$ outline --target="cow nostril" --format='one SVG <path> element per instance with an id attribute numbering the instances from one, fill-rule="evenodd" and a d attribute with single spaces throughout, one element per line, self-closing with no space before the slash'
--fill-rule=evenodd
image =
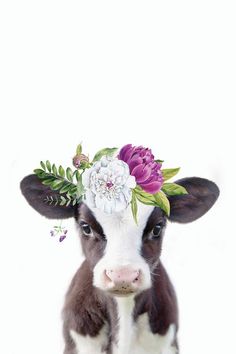
<path id="1" fill-rule="evenodd" d="M 112 274 L 113 270 L 108 270 L 110 271 L 105 270 L 104 273 L 104 275 L 105 281 L 109 283 L 110 282 L 112 282 Z"/>
<path id="2" fill-rule="evenodd" d="M 140 271 L 136 271 L 136 276 L 134 280 L 133 279 L 133 283 L 135 283 L 139 281 L 140 277 Z"/>

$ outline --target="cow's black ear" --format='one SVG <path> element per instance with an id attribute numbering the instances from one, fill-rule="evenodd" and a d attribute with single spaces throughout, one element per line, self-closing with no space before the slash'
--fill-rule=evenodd
<path id="1" fill-rule="evenodd" d="M 42 215 L 48 218 L 53 219 L 61 219 L 68 218 L 74 216 L 75 211 L 75 207 L 71 206 L 63 206 L 52 204 L 48 204 L 45 200 L 47 196 L 52 196 L 54 200 L 60 196 L 59 192 L 51 190 L 51 188 L 42 184 L 41 180 L 37 176 L 32 174 L 32 175 L 27 176 L 21 181 L 20 186 L 22 193 L 30 205 L 38 212 Z"/>
<path id="2" fill-rule="evenodd" d="M 206 179 L 196 177 L 186 178 L 174 182 L 182 186 L 187 190 L 188 194 L 184 195 L 175 196 L 171 196 L 168 198 L 170 202 L 170 214 L 169 219 L 176 222 L 185 223 L 191 222 L 199 218 L 203 215 L 213 206 L 219 195 L 219 189 L 215 183 Z"/>

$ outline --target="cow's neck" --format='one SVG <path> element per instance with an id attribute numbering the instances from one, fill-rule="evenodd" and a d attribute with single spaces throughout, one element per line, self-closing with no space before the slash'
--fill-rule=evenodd
<path id="1" fill-rule="evenodd" d="M 131 344 L 132 344 L 134 335 L 133 316 L 134 307 L 135 305 L 134 296 L 130 296 L 126 297 L 117 297 L 116 299 L 117 303 L 118 317 L 118 324 L 117 343 L 117 347 L 114 352 L 116 353 L 116 351 L 123 354 L 130 352 Z"/>

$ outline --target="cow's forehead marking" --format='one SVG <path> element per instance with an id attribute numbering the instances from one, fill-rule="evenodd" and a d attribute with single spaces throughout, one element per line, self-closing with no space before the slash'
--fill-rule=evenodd
<path id="1" fill-rule="evenodd" d="M 138 224 L 135 223 L 132 213 L 131 206 L 129 206 L 123 211 L 111 214 L 107 214 L 97 208 L 90 208 L 92 211 L 97 221 L 103 228 L 105 234 L 110 232 L 115 233 L 120 233 L 127 232 L 138 233 L 142 232 L 146 225 L 150 215 L 155 207 L 142 204 L 138 202 L 138 212 L 137 216 Z"/>

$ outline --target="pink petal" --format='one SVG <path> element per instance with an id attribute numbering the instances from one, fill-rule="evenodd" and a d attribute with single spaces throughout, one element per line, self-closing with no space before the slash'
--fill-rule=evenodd
<path id="1" fill-rule="evenodd" d="M 140 164 L 135 167 L 134 168 L 131 173 L 131 175 L 135 176 L 136 178 L 137 179 L 142 176 L 143 170 L 143 166 L 144 165 Z"/>
<path id="2" fill-rule="evenodd" d="M 135 167 L 138 165 L 142 164 L 142 158 L 139 157 L 135 159 L 131 159 L 131 162 L 128 164 L 129 166 L 131 172 L 134 168 Z"/>
<path id="3" fill-rule="evenodd" d="M 151 175 L 152 171 L 148 166 L 145 166 L 142 172 L 142 175 L 141 176 L 136 178 L 138 184 L 140 184 L 148 180 Z"/>
<path id="4" fill-rule="evenodd" d="M 145 192 L 152 194 L 153 194 L 157 193 L 160 189 L 162 185 L 162 183 L 158 181 L 153 181 L 155 182 L 151 182 L 147 184 L 142 184 L 141 186 Z"/>
<path id="5" fill-rule="evenodd" d="M 119 153 L 119 154 L 118 158 L 124 161 L 125 161 L 124 159 L 126 152 L 132 148 L 132 145 L 130 144 L 126 144 L 128 145 L 123 146 Z"/>

